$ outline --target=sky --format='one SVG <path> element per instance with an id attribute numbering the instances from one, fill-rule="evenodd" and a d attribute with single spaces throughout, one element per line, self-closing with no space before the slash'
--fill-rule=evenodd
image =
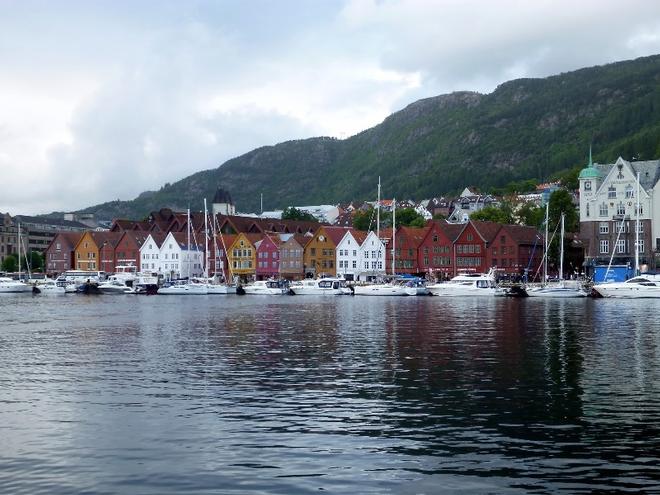
<path id="1" fill-rule="evenodd" d="M 256 147 L 316 136 L 350 137 L 419 99 L 460 90 L 491 92 L 501 83 L 519 77 L 543 77 L 585 67 L 660 53 L 660 2 L 653 0 L 519 0 L 258 0 L 174 1 L 160 0 L 66 1 L 0 0 L 0 212 L 29 215 L 57 211 L 71 211 L 115 199 L 128 200 L 199 171 L 213 168 Z"/>

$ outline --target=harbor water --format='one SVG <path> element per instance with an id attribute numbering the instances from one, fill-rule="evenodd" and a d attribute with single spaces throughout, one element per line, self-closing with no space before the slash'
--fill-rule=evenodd
<path id="1" fill-rule="evenodd" d="M 187 493 L 257 494 L 354 493 L 366 494 L 517 493 L 660 492 L 660 300 L 539 299 L 406 297 L 394 298 L 263 296 L 60 296 L 2 295 L 0 305 L 0 492 L 15 494 L 154 494 Z"/>

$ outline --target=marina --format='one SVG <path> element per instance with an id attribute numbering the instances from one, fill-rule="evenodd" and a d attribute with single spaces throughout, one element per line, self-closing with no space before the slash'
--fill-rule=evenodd
<path id="1" fill-rule="evenodd" d="M 118 493 L 130 486 L 131 493 L 288 493 L 434 493 L 438 488 L 475 493 L 525 493 L 617 491 L 652 492 L 659 490 L 660 375 L 657 364 L 660 342 L 656 321 L 658 300 L 502 298 L 493 297 L 437 298 L 432 297 L 372 298 L 319 296 L 293 297 L 64 296 L 44 298 L 7 294 L 0 297 L 2 374 L 0 484 L 9 493 Z"/>

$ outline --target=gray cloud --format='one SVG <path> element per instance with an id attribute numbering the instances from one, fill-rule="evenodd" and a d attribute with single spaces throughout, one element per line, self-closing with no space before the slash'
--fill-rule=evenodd
<path id="1" fill-rule="evenodd" d="M 541 77 L 582 67 L 660 52 L 660 4 L 639 0 L 626 2 L 478 1 L 359 0 L 339 2 L 130 2 L 37 4 L 23 1 L 4 8 L 0 23 L 0 110 L 0 167 L 8 185 L 0 198 L 0 212 L 29 213 L 74 209 L 113 199 L 131 199 L 141 192 L 212 167 L 259 146 L 316 135 L 348 136 L 381 121 L 384 117 L 417 99 L 460 89 L 489 92 L 504 81 L 518 77 Z"/>

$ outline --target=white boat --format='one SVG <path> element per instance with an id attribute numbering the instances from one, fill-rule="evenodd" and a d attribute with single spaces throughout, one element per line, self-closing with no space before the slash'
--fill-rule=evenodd
<path id="1" fill-rule="evenodd" d="M 493 269 L 486 274 L 480 273 L 465 273 L 457 275 L 447 282 L 443 282 L 427 285 L 427 288 L 433 296 L 491 296 L 500 295 L 501 292 L 496 283 Z"/>
<path id="2" fill-rule="evenodd" d="M 127 285 L 125 281 L 120 279 L 115 278 L 112 275 L 108 280 L 98 285 L 98 291 L 104 294 L 135 294 L 135 289 L 131 286 Z"/>
<path id="3" fill-rule="evenodd" d="M 562 280 L 555 284 L 550 284 L 543 286 L 526 288 L 525 291 L 528 297 L 566 298 L 587 297 L 588 293 L 583 290 L 578 281 L 566 281 Z"/>
<path id="4" fill-rule="evenodd" d="M 398 281 L 400 285 L 404 286 L 408 295 L 417 296 L 426 296 L 430 295 L 430 292 L 426 285 L 425 281 L 423 279 L 416 277 L 412 278 L 403 278 Z"/>
<path id="5" fill-rule="evenodd" d="M 256 281 L 250 284 L 241 287 L 245 294 L 258 295 L 281 295 L 289 293 L 291 291 L 283 281 L 273 280 L 267 280 L 265 281 Z"/>
<path id="6" fill-rule="evenodd" d="M 167 285 L 162 287 L 157 290 L 157 294 L 172 295 L 208 295 L 207 284 L 191 283 L 173 283 L 175 284 Z"/>
<path id="7" fill-rule="evenodd" d="M 46 279 L 36 283 L 34 292 L 39 293 L 45 295 L 60 295 L 66 293 L 65 287 L 58 285 L 55 280 L 50 279 Z"/>
<path id="8" fill-rule="evenodd" d="M 396 284 L 386 283 L 381 284 L 359 285 L 354 286 L 354 292 L 356 296 L 407 296 L 411 295 L 404 286 Z"/>
<path id="9" fill-rule="evenodd" d="M 0 293 L 25 293 L 32 292 L 32 286 L 23 282 L 19 280 L 14 280 L 8 277 L 0 277 Z"/>
<path id="10" fill-rule="evenodd" d="M 297 282 L 292 283 L 290 288 L 295 295 L 350 295 L 353 293 L 350 288 L 346 285 L 346 280 L 343 278 L 332 278 L 315 279 L 307 279 Z"/>
<path id="11" fill-rule="evenodd" d="M 573 298 L 586 297 L 588 294 L 583 289 L 580 283 L 575 281 L 567 281 L 563 280 L 564 233 L 564 222 L 565 216 L 562 212 L 561 219 L 560 254 L 559 279 L 558 283 L 545 285 L 537 287 L 526 287 L 525 291 L 528 297 L 563 298 Z M 544 263 L 544 277 L 547 278 L 548 231 L 548 205 L 546 205 L 546 225 Z"/>
<path id="12" fill-rule="evenodd" d="M 660 275 L 643 274 L 632 278 L 623 282 L 611 282 L 593 285 L 593 290 L 603 297 L 620 298 L 660 298 Z"/>

